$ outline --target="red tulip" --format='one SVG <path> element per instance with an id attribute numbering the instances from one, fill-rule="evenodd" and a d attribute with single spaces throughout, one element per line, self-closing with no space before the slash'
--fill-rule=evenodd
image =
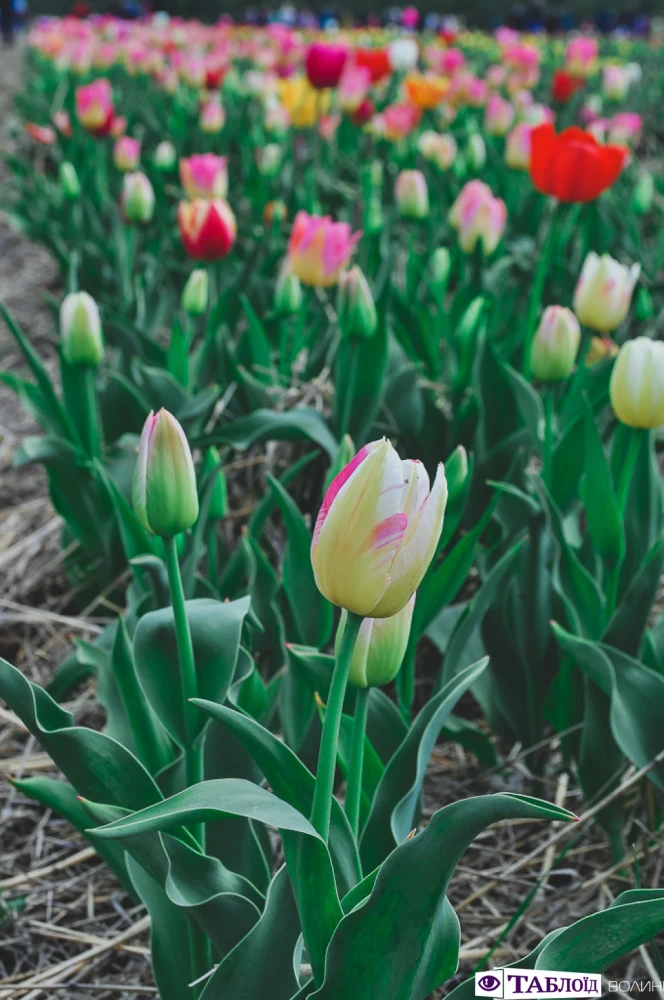
<path id="1" fill-rule="evenodd" d="M 375 102 L 370 98 L 365 98 L 360 104 L 352 113 L 350 117 L 353 123 L 358 126 L 361 126 L 367 123 L 373 116 L 375 109 Z"/>
<path id="2" fill-rule="evenodd" d="M 186 251 L 193 259 L 210 261 L 225 257 L 232 249 L 236 236 L 236 224 L 234 215 L 228 203 L 220 199 L 210 201 L 204 200 L 184 201 L 180 203 L 178 210 L 178 221 L 182 240 Z"/>
<path id="3" fill-rule="evenodd" d="M 337 87 L 348 56 L 348 50 L 346 46 L 319 42 L 311 45 L 307 54 L 305 66 L 309 81 L 314 87 L 320 89 Z"/>
<path id="4" fill-rule="evenodd" d="M 556 70 L 553 77 L 551 89 L 552 98 L 559 103 L 567 103 L 575 93 L 583 87 L 585 82 L 583 78 L 575 76 L 564 70 Z"/>
<path id="5" fill-rule="evenodd" d="M 368 69 L 371 74 L 372 82 L 375 83 L 390 75 L 391 71 L 391 66 L 387 50 L 383 48 L 368 48 L 355 50 L 354 61 L 356 66 Z"/>
<path id="6" fill-rule="evenodd" d="M 567 129 L 557 135 L 552 124 L 546 123 L 535 128 L 532 133 L 531 144 L 530 175 L 534 185 L 540 192 L 569 203 L 579 203 L 593 201 L 605 190 L 613 185 L 622 171 L 628 152 L 625 147 L 613 145 L 600 145 L 591 134 L 575 126 Z"/>

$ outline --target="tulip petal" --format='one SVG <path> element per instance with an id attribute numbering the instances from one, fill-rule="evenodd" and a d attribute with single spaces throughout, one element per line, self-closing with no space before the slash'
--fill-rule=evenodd
<path id="1" fill-rule="evenodd" d="M 399 612 L 407 603 L 420 584 L 434 555 L 442 530 L 448 491 L 443 465 L 439 465 L 435 481 L 431 493 L 425 501 L 416 519 L 414 529 L 399 547 L 391 567 L 390 575 L 392 580 L 387 590 L 371 612 L 372 617 L 389 617 Z"/>

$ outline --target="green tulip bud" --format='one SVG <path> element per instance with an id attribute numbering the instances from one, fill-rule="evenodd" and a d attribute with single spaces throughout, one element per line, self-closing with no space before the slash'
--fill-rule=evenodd
<path id="1" fill-rule="evenodd" d="M 350 666 L 349 682 L 356 687 L 363 688 L 382 686 L 391 682 L 397 675 L 401 667 L 408 643 L 415 600 L 414 594 L 404 608 L 392 617 L 377 619 L 365 618 L 360 627 Z M 347 610 L 342 610 L 334 647 L 338 650 L 344 632 L 347 619 Z"/>
<path id="2" fill-rule="evenodd" d="M 433 291 L 438 295 L 443 295 L 446 291 L 451 269 L 451 256 L 449 250 L 445 247 L 439 247 L 433 253 L 431 259 L 431 277 L 430 284 Z"/>
<path id="3" fill-rule="evenodd" d="M 580 324 L 571 309 L 554 305 L 548 307 L 544 312 L 537 331 L 532 343 L 530 360 L 532 372 L 536 378 L 543 382 L 554 382 L 568 378 L 573 369 L 580 342 Z"/>
<path id="4" fill-rule="evenodd" d="M 154 190 L 147 176 L 143 172 L 125 173 L 122 200 L 122 205 L 126 218 L 129 222 L 144 223 L 151 221 L 154 212 L 155 200 Z"/>
<path id="5" fill-rule="evenodd" d="M 395 185 L 395 200 L 400 213 L 403 217 L 413 219 L 423 219 L 429 215 L 429 203 L 428 190 L 425 177 L 419 170 L 404 170 L 399 173 Z"/>
<path id="6" fill-rule="evenodd" d="M 170 172 L 174 168 L 177 158 L 176 150 L 173 144 L 168 140 L 164 140 L 158 144 L 155 150 L 153 160 L 155 168 L 160 171 L 165 173 Z"/>
<path id="7" fill-rule="evenodd" d="M 639 215 L 645 215 L 650 211 L 655 193 L 655 187 L 653 175 L 649 172 L 643 172 L 639 177 L 635 186 L 632 197 L 632 207 L 634 212 Z"/>
<path id="8" fill-rule="evenodd" d="M 60 164 L 59 171 L 59 182 L 62 193 L 65 199 L 69 201 L 77 201 L 80 195 L 80 182 L 74 165 L 68 161 L 64 161 Z"/>
<path id="9" fill-rule="evenodd" d="M 374 300 L 367 279 L 359 267 L 355 265 L 349 270 L 341 274 L 338 283 L 337 310 L 340 328 L 345 336 L 371 338 L 375 332 L 377 325 L 377 315 Z"/>
<path id="10" fill-rule="evenodd" d="M 209 290 L 208 285 L 208 274 L 205 269 L 199 268 L 192 271 L 183 289 L 181 300 L 182 307 L 186 314 L 192 317 L 202 316 L 207 311 Z"/>
<path id="11" fill-rule="evenodd" d="M 276 282 L 274 293 L 274 305 L 277 312 L 283 315 L 295 314 L 299 309 L 302 302 L 302 289 L 300 280 L 287 263 L 281 270 Z"/>
<path id="12" fill-rule="evenodd" d="M 468 164 L 473 171 L 479 171 L 483 168 L 486 162 L 486 146 L 482 135 L 475 131 L 469 138 L 467 152 L 467 158 Z"/>
<path id="13" fill-rule="evenodd" d="M 192 527 L 198 516 L 199 507 L 194 466 L 188 442 L 181 425 L 169 412 L 162 408 L 156 415 L 151 411 L 142 431 L 133 481 L 132 500 L 137 518 L 146 530 L 163 537 L 174 536 Z"/>
<path id="14" fill-rule="evenodd" d="M 222 520 L 226 516 L 228 509 L 228 497 L 226 477 L 220 465 L 220 456 L 218 451 L 213 445 L 206 453 L 203 465 L 203 474 L 206 479 L 216 466 L 215 481 L 211 496 L 208 512 L 208 520 Z"/>
<path id="15" fill-rule="evenodd" d="M 102 359 L 104 352 L 102 329 L 98 306 L 93 298 L 85 292 L 67 294 L 61 305 L 60 312 L 60 330 L 63 355 L 67 363 L 74 365 L 97 366 Z"/>

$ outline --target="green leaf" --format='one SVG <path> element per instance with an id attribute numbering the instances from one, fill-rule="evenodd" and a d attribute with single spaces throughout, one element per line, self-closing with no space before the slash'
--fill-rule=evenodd
<path id="1" fill-rule="evenodd" d="M 369 338 L 342 338 L 337 356 L 335 409 L 337 428 L 342 406 L 348 406 L 349 419 L 346 430 L 359 448 L 365 442 L 379 410 L 384 389 L 384 379 L 387 362 L 388 335 L 386 322 L 381 310 L 375 334 Z M 346 403 L 345 392 L 352 392 L 352 399 Z"/>
<path id="2" fill-rule="evenodd" d="M 269 886 L 264 910 L 254 927 L 221 962 L 202 992 L 201 1000 L 220 1000 L 233 997 L 257 1000 L 270 996 L 270 1000 L 289 1000 L 299 988 L 294 969 L 294 954 L 300 931 L 298 912 L 286 867 L 282 865 Z"/>
<path id="3" fill-rule="evenodd" d="M 307 645 L 324 647 L 330 639 L 333 622 L 333 607 L 322 595 L 316 585 L 311 562 L 311 536 L 301 513 L 292 498 L 276 479 L 268 474 L 268 482 L 284 519 L 288 541 L 283 564 L 283 584 L 298 629 L 300 641 Z"/>
<path id="4" fill-rule="evenodd" d="M 145 614 L 139 621 L 134 637 L 134 652 L 137 674 L 148 701 L 171 737 L 183 748 L 186 742 L 180 669 L 173 609 L 168 607 Z M 190 625 L 196 669 L 198 695 L 214 701 L 224 701 L 233 677 L 237 660 L 243 622 L 249 610 L 250 601 L 247 597 L 230 603 L 203 598 L 186 601 L 187 617 Z M 198 732 L 203 727 L 203 720 L 199 719 Z"/>
<path id="5" fill-rule="evenodd" d="M 457 863 L 475 838 L 492 823 L 514 818 L 569 820 L 573 814 L 535 799 L 503 793 L 466 799 L 439 810 L 422 833 L 397 847 L 382 865 L 369 898 L 342 919 L 330 942 L 326 958 L 325 980 L 322 988 L 310 995 L 314 1000 L 423 1000 L 455 972 L 458 964 L 459 936 L 458 922 L 446 896 L 449 882 Z"/>
<path id="6" fill-rule="evenodd" d="M 249 415 L 238 419 L 217 429 L 210 434 L 193 441 L 191 446 L 206 447 L 212 444 L 227 444 L 239 450 L 245 450 L 258 443 L 271 440 L 282 440 L 295 441 L 308 440 L 320 446 L 332 460 L 338 447 L 338 443 L 329 429 L 322 415 L 316 410 L 305 408 L 296 408 L 285 412 L 264 409 L 260 409 Z"/>
<path id="7" fill-rule="evenodd" d="M 361 851 L 363 870 L 369 872 L 382 863 L 395 846 L 403 841 L 415 824 L 415 815 L 428 761 L 444 724 L 459 699 L 482 673 L 489 661 L 485 658 L 459 672 L 420 712 L 401 745 L 387 765 L 375 794 L 370 814 L 361 839 Z"/>
<path id="8" fill-rule="evenodd" d="M 625 548 L 625 541 L 618 501 L 614 489 L 608 461 L 605 455 L 593 412 L 588 408 L 585 419 L 585 474 L 583 479 L 581 494 L 586 512 L 588 528 L 594 546 L 608 566 L 615 566 L 622 560 Z"/>
<path id="9" fill-rule="evenodd" d="M 607 645 L 615 647 L 632 656 L 638 656 L 651 611 L 658 594 L 664 563 L 664 539 L 660 539 L 650 549 L 624 595 L 616 612 L 609 623 L 603 640 Z"/>
<path id="10" fill-rule="evenodd" d="M 540 395 L 524 377 L 505 363 L 504 370 L 509 380 L 521 414 L 535 446 L 542 441 L 544 433 L 544 409 Z"/>

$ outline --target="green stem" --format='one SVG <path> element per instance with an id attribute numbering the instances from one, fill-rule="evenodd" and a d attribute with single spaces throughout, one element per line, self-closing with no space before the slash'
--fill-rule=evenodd
<path id="1" fill-rule="evenodd" d="M 317 769 L 311 819 L 312 824 L 326 843 L 328 839 L 339 735 L 344 700 L 355 642 L 362 622 L 362 616 L 349 612 L 339 651 L 337 655 L 324 720 Z"/>
<path id="2" fill-rule="evenodd" d="M 554 234 L 556 226 L 557 202 L 554 202 L 548 221 L 546 231 L 540 248 L 537 266 L 532 286 L 528 309 L 522 365 L 522 371 L 525 378 L 530 379 L 531 375 L 530 358 L 532 344 L 537 328 L 537 321 L 554 242 Z"/>
<path id="3" fill-rule="evenodd" d="M 554 415 L 555 393 L 553 387 L 549 386 L 545 386 L 543 392 L 543 399 L 545 423 L 544 430 L 544 438 L 542 456 L 542 478 L 545 485 L 550 488 L 552 480 L 552 470 L 554 443 Z"/>
<path id="4" fill-rule="evenodd" d="M 351 828 L 356 839 L 358 838 L 363 771 L 369 688 L 359 688 L 357 691 L 347 783 L 345 803 L 345 809 Z"/>
<path id="5" fill-rule="evenodd" d="M 199 783 L 203 778 L 201 746 L 196 744 L 196 728 L 197 710 L 191 703 L 190 699 L 197 696 L 197 683 L 192 638 L 186 610 L 186 604 L 179 564 L 175 536 L 163 538 L 165 552 L 172 606 L 174 615 L 177 645 L 180 667 L 185 735 L 185 758 L 187 787 Z M 204 828 L 202 823 L 191 830 L 200 845 L 204 849 Z"/>
<path id="6" fill-rule="evenodd" d="M 624 431 L 629 432 L 629 438 L 623 460 L 620 467 L 616 489 L 616 493 L 621 520 L 621 522 L 624 518 L 632 480 L 642 441 L 644 432 L 635 428 L 624 427 Z M 624 554 L 621 559 L 617 559 L 613 565 L 608 567 L 606 584 L 605 588 L 606 598 L 605 619 L 608 624 L 618 605 L 620 576 L 624 559 Z"/>
<path id="7" fill-rule="evenodd" d="M 345 369 L 345 378 L 337 382 L 337 393 L 341 393 L 341 403 L 338 427 L 338 437 L 340 441 L 349 430 L 356 386 L 359 357 L 359 341 L 357 337 L 351 336 L 341 346 L 341 351 L 348 350 L 348 363 Z"/>
<path id="8" fill-rule="evenodd" d="M 216 521 L 213 520 L 208 523 L 207 530 L 207 551 L 208 577 L 213 586 L 216 590 L 218 578 L 218 544 L 216 528 Z"/>
<path id="9" fill-rule="evenodd" d="M 85 412 L 85 426 L 83 430 L 86 448 L 91 460 L 102 458 L 102 448 L 97 396 L 95 382 L 95 367 L 87 366 L 80 366 L 82 381 L 83 400 Z"/>

